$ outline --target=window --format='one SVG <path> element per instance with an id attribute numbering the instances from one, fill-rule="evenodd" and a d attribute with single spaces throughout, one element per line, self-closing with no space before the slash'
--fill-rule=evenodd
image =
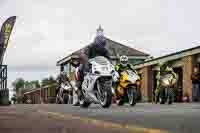
<path id="1" fill-rule="evenodd" d="M 69 70 L 68 65 L 67 63 L 65 66 L 64 64 L 64 72 L 68 72 L 68 68 Z"/>
<path id="2" fill-rule="evenodd" d="M 129 63 L 135 65 L 133 64 L 137 64 L 143 62 L 145 60 L 139 59 L 131 59 L 130 58 Z"/>

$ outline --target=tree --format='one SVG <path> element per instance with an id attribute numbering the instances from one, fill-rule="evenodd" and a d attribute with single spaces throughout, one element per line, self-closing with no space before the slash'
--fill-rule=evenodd
<path id="1" fill-rule="evenodd" d="M 36 88 L 40 88 L 40 85 L 39 80 L 33 80 L 35 81 L 31 81 L 36 85 Z"/>
<path id="2" fill-rule="evenodd" d="M 57 83 L 57 81 L 51 76 L 48 78 L 44 78 L 41 82 L 41 86 L 45 86 L 50 85 Z"/>
<path id="3" fill-rule="evenodd" d="M 16 94 L 13 94 L 13 95 L 11 99 L 13 102 L 15 104 L 17 100 Z"/>
<path id="4" fill-rule="evenodd" d="M 44 78 L 43 80 L 42 78 L 41 85 L 44 86 L 48 85 L 49 81 L 48 83 L 48 78 Z"/>
<path id="5" fill-rule="evenodd" d="M 40 85 L 39 80 L 34 80 L 32 81 L 25 81 L 25 87 L 23 87 L 27 90 L 28 88 L 28 90 L 38 88 L 40 88 Z"/>
<path id="6" fill-rule="evenodd" d="M 15 80 L 12 84 L 12 86 L 13 86 L 15 91 L 18 92 L 20 88 L 24 88 L 25 84 L 25 80 L 23 78 L 19 78 Z"/>
<path id="7" fill-rule="evenodd" d="M 56 79 L 54 79 L 51 75 L 49 78 L 49 84 L 53 84 L 57 82 Z"/>
<path id="8" fill-rule="evenodd" d="M 40 85 L 39 80 L 32 80 L 34 81 L 30 81 L 29 84 L 32 88 L 40 88 Z"/>
<path id="9" fill-rule="evenodd" d="M 25 81 L 25 88 L 29 88 L 30 82 L 29 81 Z"/>

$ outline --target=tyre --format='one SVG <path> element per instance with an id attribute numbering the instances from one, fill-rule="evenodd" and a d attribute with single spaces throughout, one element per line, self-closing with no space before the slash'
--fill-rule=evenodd
<path id="1" fill-rule="evenodd" d="M 124 100 L 122 99 L 118 100 L 117 101 L 117 105 L 120 106 L 124 105 Z"/>
<path id="2" fill-rule="evenodd" d="M 84 108 L 88 108 L 89 107 L 91 103 L 85 99 L 84 93 L 83 95 L 82 93 L 80 97 L 79 95 L 79 99 L 80 107 Z"/>
<path id="3" fill-rule="evenodd" d="M 168 104 L 172 104 L 174 99 L 174 95 L 173 90 L 174 89 L 170 88 L 168 90 Z"/>
<path id="4" fill-rule="evenodd" d="M 137 97 L 137 93 L 136 89 L 137 88 L 131 87 L 127 89 L 128 101 L 130 105 L 131 106 L 135 106 L 136 104 Z"/>
<path id="5" fill-rule="evenodd" d="M 73 99 L 73 106 L 79 106 L 80 105 L 78 95 L 76 91 L 74 89 L 73 91 L 73 97 L 72 95 Z"/>
<path id="6" fill-rule="evenodd" d="M 64 104 L 68 104 L 69 102 L 69 93 L 68 95 L 67 93 L 63 95 L 63 102 Z"/>
<path id="7" fill-rule="evenodd" d="M 165 92 L 165 88 L 161 88 L 160 91 L 160 104 L 165 104 L 166 100 L 167 100 Z"/>
<path id="8" fill-rule="evenodd" d="M 160 103 L 161 104 L 165 104 L 166 100 L 161 98 Z"/>
<path id="9" fill-rule="evenodd" d="M 56 104 L 62 104 L 62 103 L 57 95 L 56 100 Z"/>
<path id="10" fill-rule="evenodd" d="M 73 92 L 70 92 L 68 95 L 68 104 L 73 104 Z"/>
<path id="11" fill-rule="evenodd" d="M 84 108 L 88 108 L 89 107 L 91 103 L 87 101 L 86 101 L 84 98 L 80 100 L 80 107 Z"/>
<path id="12" fill-rule="evenodd" d="M 97 83 L 98 95 L 97 96 L 102 107 L 105 108 L 109 108 L 111 106 L 112 102 L 112 86 L 109 86 L 105 84 L 100 84 L 100 83 L 98 80 Z"/>

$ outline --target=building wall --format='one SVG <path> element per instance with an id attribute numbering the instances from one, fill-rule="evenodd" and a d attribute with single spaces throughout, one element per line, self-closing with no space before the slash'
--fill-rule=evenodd
<path id="1" fill-rule="evenodd" d="M 54 102 L 56 95 L 56 91 L 57 85 L 52 85 L 52 86 L 40 88 L 40 89 L 33 91 L 29 93 L 25 94 L 24 95 L 28 96 L 32 102 L 32 104 L 48 103 L 51 101 L 51 104 L 53 100 Z"/>
<path id="2" fill-rule="evenodd" d="M 199 63 L 200 61 L 200 54 L 196 54 L 198 55 L 192 55 L 183 57 L 177 60 L 171 60 L 167 63 L 170 63 L 174 69 L 177 68 L 175 69 L 179 68 L 182 72 L 182 78 L 178 79 L 183 81 L 179 83 L 182 83 L 182 96 L 185 97 L 189 97 L 189 100 L 192 101 L 192 82 L 191 77 L 193 70 L 194 65 Z M 151 101 L 152 96 L 153 82 L 154 82 L 153 77 L 153 71 L 151 70 L 154 70 L 153 66 L 146 66 L 139 69 L 138 69 L 141 74 L 142 78 L 142 82 L 141 91 L 143 96 L 143 100 L 146 101 Z M 154 66 L 156 66 L 155 64 Z"/>
<path id="3" fill-rule="evenodd" d="M 32 95 L 32 103 L 35 104 L 40 104 L 40 90 L 36 90 L 38 91 L 34 91 L 31 95 Z"/>
<path id="4" fill-rule="evenodd" d="M 182 59 L 184 63 L 183 68 L 183 96 L 189 96 L 190 100 L 191 102 L 192 100 L 192 82 L 191 78 L 193 67 L 193 62 L 194 64 L 193 60 L 193 56 L 188 56 L 186 57 L 185 57 Z"/>
<path id="5" fill-rule="evenodd" d="M 141 86 L 142 100 L 146 102 L 150 102 L 152 100 L 152 96 L 153 82 L 153 71 L 151 67 L 152 66 L 149 66 L 142 68 L 142 74 L 141 72 L 142 78 L 142 82 L 141 80 L 142 85 Z"/>

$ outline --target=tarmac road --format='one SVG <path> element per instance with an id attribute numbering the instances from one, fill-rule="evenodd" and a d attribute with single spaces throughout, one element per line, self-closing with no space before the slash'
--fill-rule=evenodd
<path id="1" fill-rule="evenodd" d="M 74 107 L 70 105 L 53 105 L 43 106 L 43 109 L 46 110 L 54 112 L 58 112 L 64 114 L 72 114 L 75 116 L 85 117 L 114 123 L 125 125 L 142 127 L 149 128 L 166 130 L 171 132 L 182 133 L 200 133 L 200 104 L 190 104 L 186 103 L 169 105 L 151 104 L 152 103 L 145 104 L 147 103 L 140 103 L 135 106 L 136 107 L 131 107 L 127 105 L 120 107 L 114 105 L 109 109 L 103 109 L 98 105 L 93 105 L 87 109 L 81 109 L 78 107 Z"/>
<path id="2" fill-rule="evenodd" d="M 28 122 L 31 118 L 36 122 L 32 128 L 34 131 L 38 123 L 38 131 L 43 130 L 45 132 L 48 128 L 48 127 L 53 129 L 47 132 L 55 132 L 57 128 L 59 133 L 60 133 L 62 128 L 62 133 L 69 128 L 70 128 L 71 133 L 85 132 L 94 132 L 98 133 L 98 131 L 104 132 L 126 132 L 161 133 L 173 132 L 176 133 L 200 133 L 200 104 L 191 103 L 187 103 L 168 105 L 163 105 L 147 103 L 138 103 L 135 107 L 130 107 L 127 105 L 119 107 L 115 105 L 108 109 L 103 109 L 98 105 L 94 105 L 94 104 L 87 109 L 83 109 L 79 107 L 75 107 L 71 105 L 42 104 L 40 105 L 17 105 L 13 107 L 17 113 L 15 114 L 25 114 L 27 115 L 22 115 L 24 119 L 21 120 L 21 121 L 27 119 L 27 122 L 24 128 L 27 127 L 27 131 L 29 126 Z M 9 128 L 5 128 L 6 124 L 0 124 L 0 130 Z M 0 123 L 4 123 L 5 119 L 1 119 L 1 114 L 0 115 Z M 45 122 L 37 123 L 38 119 Z M 20 120 L 18 117 L 18 122 Z M 1 112 L 1 106 L 0 111 Z"/>

